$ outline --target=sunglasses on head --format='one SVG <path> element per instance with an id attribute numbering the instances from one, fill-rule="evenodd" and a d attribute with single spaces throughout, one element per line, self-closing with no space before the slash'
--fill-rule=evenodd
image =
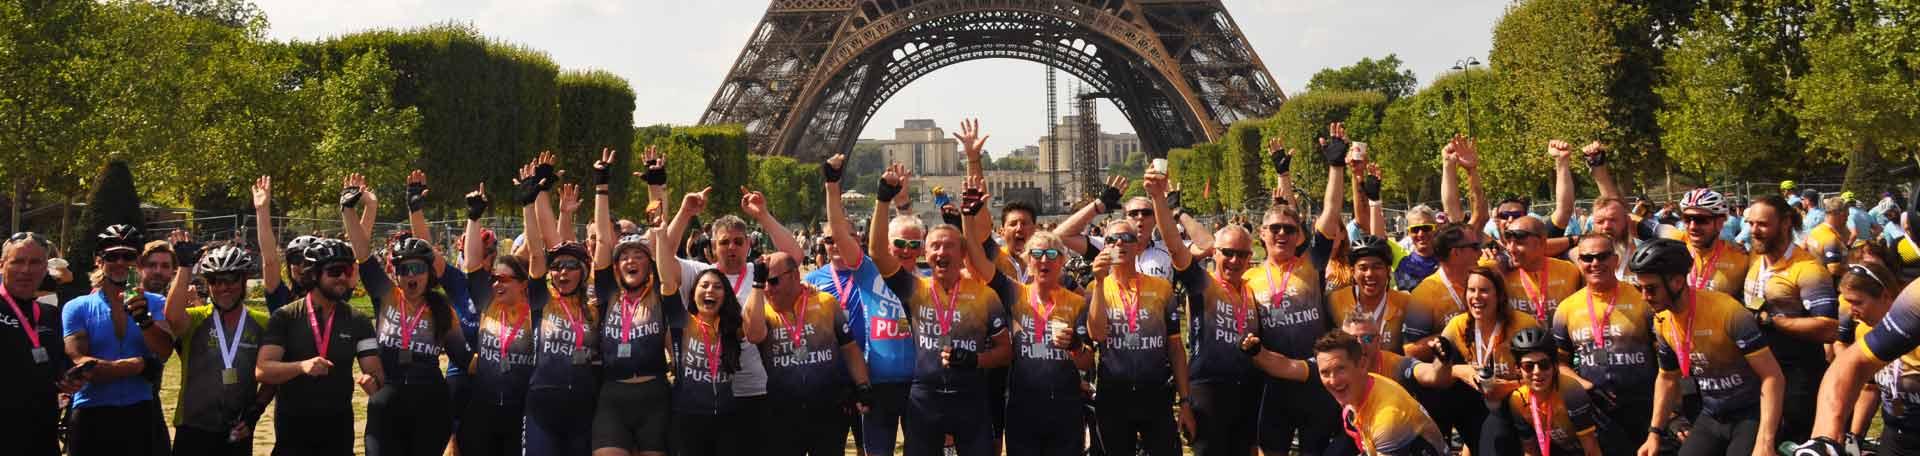
<path id="1" fill-rule="evenodd" d="M 1219 252 L 1225 257 L 1229 259 L 1249 259 L 1253 256 L 1253 251 L 1242 249 L 1218 249 Z"/>
<path id="2" fill-rule="evenodd" d="M 102 260 L 106 262 L 129 262 L 137 260 L 138 254 L 130 250 L 115 250 L 106 252 L 101 255 Z"/>
<path id="3" fill-rule="evenodd" d="M 918 240 L 898 238 L 892 240 L 893 246 L 897 248 L 910 249 L 920 249 L 924 245 L 923 240 Z"/>
<path id="4" fill-rule="evenodd" d="M 1294 224 L 1287 224 L 1277 223 L 1275 224 L 1270 224 L 1265 226 L 1266 231 L 1282 236 L 1295 234 L 1295 233 L 1299 232 L 1299 226 Z"/>
<path id="5" fill-rule="evenodd" d="M 1408 231 L 1412 234 L 1422 234 L 1433 231 L 1435 228 L 1435 224 L 1417 224 L 1409 226 Z"/>
<path id="6" fill-rule="evenodd" d="M 1535 361 L 1523 360 L 1518 363 L 1520 370 L 1530 372 L 1551 372 L 1555 367 L 1556 363 L 1551 360 Z"/>
<path id="7" fill-rule="evenodd" d="M 350 274 L 352 270 L 352 265 L 340 264 L 326 267 L 322 271 L 328 278 L 337 278 L 344 277 Z"/>
<path id="8" fill-rule="evenodd" d="M 1523 240 L 1538 234 L 1527 230 L 1507 230 L 1501 232 L 1503 240 L 1504 239 L 1516 241 Z"/>
<path id="9" fill-rule="evenodd" d="M 1142 218 L 1147 217 L 1152 217 L 1155 212 L 1151 209 L 1134 209 L 1125 211 L 1128 217 L 1138 217 Z"/>
<path id="10" fill-rule="evenodd" d="M 1495 217 L 1499 220 L 1505 221 L 1519 218 L 1527 215 L 1527 211 L 1523 210 L 1519 210 L 1515 211 L 1503 211 L 1498 213 Z"/>
<path id="11" fill-rule="evenodd" d="M 1028 251 L 1028 256 L 1034 259 L 1045 260 L 1052 260 L 1060 258 L 1062 254 L 1058 249 L 1049 248 L 1045 249 L 1032 249 Z"/>
<path id="12" fill-rule="evenodd" d="M 409 261 L 396 264 L 393 270 L 397 276 L 406 277 L 414 276 L 424 274 L 429 271 L 429 265 L 424 262 L 418 261 Z"/>
<path id="13" fill-rule="evenodd" d="M 209 285 L 226 285 L 240 283 L 244 282 L 244 277 L 238 274 L 217 274 L 204 276 L 206 281 Z"/>
<path id="14" fill-rule="evenodd" d="M 30 241 L 44 248 L 49 245 L 49 241 L 37 233 L 28 231 L 15 233 L 7 239 L 9 243 L 25 241 Z"/>
<path id="15" fill-rule="evenodd" d="M 552 262 L 549 266 L 549 269 L 556 271 L 575 271 L 582 270 L 584 266 L 581 261 L 574 259 L 563 259 Z"/>
<path id="16" fill-rule="evenodd" d="M 1136 242 L 1139 238 L 1136 233 L 1128 232 L 1121 232 L 1108 235 L 1105 237 L 1106 243 L 1131 243 Z"/>
<path id="17" fill-rule="evenodd" d="M 1584 253 L 1576 255 L 1576 257 L 1579 261 L 1587 263 L 1595 263 L 1608 260 L 1614 257 L 1616 253 L 1610 252 L 1599 252 L 1597 253 Z"/>

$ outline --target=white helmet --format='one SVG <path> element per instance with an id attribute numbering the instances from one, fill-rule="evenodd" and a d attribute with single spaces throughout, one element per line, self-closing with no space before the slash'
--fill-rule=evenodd
<path id="1" fill-rule="evenodd" d="M 1707 188 L 1698 188 L 1684 193 L 1679 205 L 1683 209 L 1701 209 L 1715 215 L 1727 215 L 1729 211 L 1726 201 L 1722 194 Z"/>

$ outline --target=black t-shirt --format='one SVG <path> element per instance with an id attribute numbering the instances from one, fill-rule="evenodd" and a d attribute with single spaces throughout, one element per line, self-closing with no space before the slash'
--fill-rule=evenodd
<path id="1" fill-rule="evenodd" d="M 641 376 L 664 376 L 667 372 L 667 329 L 684 323 L 686 316 L 685 307 L 663 304 L 655 286 L 649 286 L 638 299 L 619 286 L 617 273 L 613 267 L 594 272 L 594 292 L 599 301 L 599 313 L 598 352 L 601 359 L 605 378 L 609 380 L 620 380 Z"/>
<path id="2" fill-rule="evenodd" d="M 53 306 L 38 303 L 28 299 L 22 299 L 17 302 L 20 312 L 26 312 L 26 319 L 34 319 L 36 308 L 40 315 L 33 326 L 47 357 L 47 362 L 35 362 L 32 346 L 20 319 L 11 307 L 0 307 L 0 369 L 6 369 L 7 375 L 0 375 L 0 412 L 16 420 L 37 417 L 44 420 L 54 418 L 58 412 L 56 397 L 58 392 L 54 384 L 72 364 L 65 352 L 62 336 L 61 312 Z"/>
<path id="3" fill-rule="evenodd" d="M 278 416 L 335 415 L 351 413 L 355 362 L 360 357 L 376 355 L 378 349 L 371 323 L 367 316 L 354 313 L 350 306 L 336 305 L 332 312 L 324 312 L 323 319 L 309 320 L 308 301 L 304 297 L 271 313 L 262 344 L 283 347 L 282 362 L 297 362 L 320 356 L 315 335 L 331 325 L 325 358 L 334 365 L 324 377 L 297 376 L 281 385 L 275 400 Z M 320 329 L 313 328 L 316 322 Z"/>
<path id="4" fill-rule="evenodd" d="M 375 331 L 380 350 L 380 357 L 387 384 L 432 384 L 444 382 L 439 357 L 444 353 L 449 357 L 452 365 L 463 366 L 470 362 L 472 354 L 468 347 L 464 332 L 456 328 L 451 306 L 440 315 L 435 315 L 433 310 L 411 306 L 404 315 L 390 301 L 401 298 L 396 294 L 394 284 L 377 262 L 369 260 L 361 264 L 359 273 L 374 309 Z M 403 323 L 411 319 L 412 328 L 403 328 Z"/>
<path id="5" fill-rule="evenodd" d="M 481 321 L 477 337 L 470 342 L 474 352 L 471 374 L 472 399 L 500 406 L 516 406 L 523 404 L 533 370 L 535 349 L 533 329 L 537 327 L 537 316 L 550 297 L 544 277 L 527 281 L 527 308 L 524 314 L 491 310 L 493 277 L 490 270 L 483 269 L 468 273 L 471 298 Z M 512 334 L 511 342 L 503 354 L 501 344 Z"/>
<path id="6" fill-rule="evenodd" d="M 739 406 L 733 393 L 732 378 L 736 372 L 729 371 L 722 360 L 724 350 L 717 341 L 720 337 L 718 327 L 707 327 L 690 317 L 683 327 L 670 328 L 677 370 L 675 382 L 672 386 L 672 408 L 675 413 L 713 416 L 730 414 Z M 662 306 L 683 306 L 680 294 L 662 296 Z"/>
<path id="7" fill-rule="evenodd" d="M 1232 293 L 1215 283 L 1212 275 L 1196 263 L 1188 268 L 1176 271 L 1174 279 L 1188 290 L 1185 296 L 1191 333 L 1190 377 L 1192 384 L 1244 382 L 1257 374 L 1250 357 L 1240 350 L 1240 342 L 1248 333 L 1260 331 L 1258 302 L 1244 286 L 1239 294 Z"/>

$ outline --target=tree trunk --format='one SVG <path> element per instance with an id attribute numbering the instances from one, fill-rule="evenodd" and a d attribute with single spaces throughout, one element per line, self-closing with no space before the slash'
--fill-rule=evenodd
<path id="1" fill-rule="evenodd" d="M 1845 174 L 1843 186 L 1843 191 L 1852 191 L 1859 195 L 1878 194 L 1874 190 L 1881 187 L 1882 160 L 1877 142 L 1871 139 L 1863 139 L 1856 143 L 1848 155 L 1848 164 Z"/>

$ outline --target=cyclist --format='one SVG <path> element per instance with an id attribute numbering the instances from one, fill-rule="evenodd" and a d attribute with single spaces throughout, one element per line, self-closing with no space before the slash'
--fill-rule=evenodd
<path id="1" fill-rule="evenodd" d="M 1484 430 L 1482 448 L 1490 449 L 1493 454 L 1525 454 L 1531 456 L 1543 456 L 1555 453 L 1594 456 L 1602 454 L 1598 434 L 1597 419 L 1598 413 L 1585 390 L 1574 380 L 1558 369 L 1558 351 L 1547 331 L 1539 328 L 1530 328 L 1514 334 L 1508 346 L 1524 377 L 1524 383 L 1503 400 L 1489 418 Z"/>
<path id="2" fill-rule="evenodd" d="M 544 263 L 513 255 L 498 256 L 491 253 L 493 245 L 483 234 L 478 218 L 490 204 L 483 185 L 465 196 L 469 207 L 463 259 L 474 309 L 480 316 L 476 337 L 469 341 L 474 355 L 470 371 L 470 398 L 460 416 L 456 438 L 461 454 L 469 456 L 522 454 L 525 402 L 536 353 L 532 333 L 538 328 L 534 314 L 543 309 L 551 298 L 545 274 L 535 274 L 531 264 Z M 520 205 L 525 231 L 531 237 L 543 237 L 535 204 L 546 204 L 547 192 L 541 188 L 556 177 L 550 165 L 531 163 L 521 168 L 513 202 Z M 545 249 L 538 249 L 537 254 L 544 257 Z"/>
<path id="3" fill-rule="evenodd" d="M 1341 408 L 1340 423 L 1355 446 L 1365 454 L 1408 456 L 1438 456 L 1446 453 L 1447 444 L 1439 428 L 1421 405 L 1398 382 L 1373 372 L 1362 364 L 1365 360 L 1363 344 L 1356 338 L 1340 331 L 1330 331 L 1314 343 L 1315 363 L 1320 382 Z"/>
<path id="4" fill-rule="evenodd" d="M 1686 226 L 1685 230 L 1671 230 L 1666 237 L 1686 243 L 1697 264 L 1689 271 L 1689 287 L 1710 289 L 1731 295 L 1738 294 L 1751 261 L 1747 251 L 1739 245 L 1721 238 L 1725 226 L 1729 221 L 1729 205 L 1726 198 L 1718 192 L 1707 188 L 1701 188 L 1687 191 L 1680 200 L 1681 214 Z"/>
<path id="5" fill-rule="evenodd" d="M 1450 360 L 1453 375 L 1459 381 L 1453 388 L 1432 396 L 1430 403 L 1443 409 L 1456 430 L 1475 454 L 1492 454 L 1483 445 L 1482 424 L 1487 418 L 1486 402 L 1502 400 L 1522 384 L 1513 355 L 1503 347 L 1517 332 L 1540 326 L 1533 316 L 1510 307 L 1510 297 L 1498 271 L 1484 267 L 1477 267 L 1467 272 L 1465 292 L 1466 312 L 1452 317 L 1440 333 L 1441 339 L 1454 347 L 1448 351 L 1458 358 Z"/>
<path id="6" fill-rule="evenodd" d="M 156 393 L 145 372 L 151 367 L 156 373 L 161 363 L 148 348 L 142 335 L 143 329 L 153 326 L 152 312 L 165 310 L 165 297 L 137 289 L 139 279 L 133 267 L 143 241 L 139 230 L 129 225 L 111 225 L 97 236 L 96 266 L 91 278 L 96 291 L 67 302 L 60 310 L 66 354 L 77 364 L 95 363 L 92 381 L 73 395 L 69 453 L 76 455 L 110 454 L 135 455 L 159 453 L 153 442 L 166 440 L 156 433 L 155 421 L 161 418 L 151 410 Z"/>
<path id="7" fill-rule="evenodd" d="M 1756 201 L 1748 208 L 1747 221 L 1754 228 L 1753 253 L 1744 288 L 1746 308 L 1758 317 L 1758 323 L 1786 379 L 1781 436 L 1791 441 L 1805 440 L 1812 425 L 1816 393 L 1827 364 L 1824 347 L 1835 340 L 1838 328 L 1837 297 L 1832 285 L 1832 277 L 1816 258 L 1793 244 L 1789 227 L 1795 226 L 1795 215 L 1779 198 L 1767 197 Z"/>
<path id="8" fill-rule="evenodd" d="M 351 408 L 354 383 L 369 395 L 377 393 L 384 378 L 378 356 L 378 348 L 369 319 L 354 312 L 347 302 L 357 281 L 352 250 L 344 241 L 323 238 L 303 250 L 306 281 L 314 285 L 306 297 L 271 313 L 264 332 L 254 374 L 260 383 L 279 385 L 276 397 L 275 455 L 344 455 L 353 453 L 354 417 Z M 343 217 L 349 214 L 354 203 L 343 198 Z M 362 373 L 356 377 L 351 373 L 351 364 L 357 361 Z"/>
<path id="9" fill-rule="evenodd" d="M 623 234 L 611 245 L 610 262 L 603 262 L 596 251 L 593 294 L 598 304 L 600 326 L 597 338 L 603 376 L 593 418 L 591 448 L 600 456 L 664 455 L 667 448 L 671 402 L 667 374 L 667 328 L 684 323 L 686 307 L 664 305 L 658 290 L 651 234 L 641 234 L 636 226 L 631 234 Z M 649 185 L 665 185 L 665 169 L 659 167 L 657 153 L 650 148 L 643 160 L 650 165 L 642 177 Z M 610 216 L 610 208 L 603 206 L 600 187 L 596 185 L 595 209 L 597 221 Z M 613 239 L 607 224 L 595 222 L 602 239 Z"/>
<path id="10" fill-rule="evenodd" d="M 746 338 L 760 346 L 769 359 L 769 419 L 780 425 L 768 427 L 767 454 L 827 456 L 844 454 L 849 418 L 845 404 L 865 402 L 862 395 L 870 390 L 866 366 L 857 344 L 851 338 L 847 316 L 832 295 L 817 291 L 799 280 L 798 261 L 783 252 L 774 252 L 753 263 L 756 270 L 745 316 Z"/>
<path id="11" fill-rule="evenodd" d="M 247 279 L 261 271 L 252 254 L 242 247 L 225 244 L 210 246 L 202 253 L 188 243 L 175 244 L 182 262 L 169 288 L 168 301 L 180 304 L 166 309 L 164 323 L 156 325 L 166 337 L 148 340 L 149 348 L 164 357 L 176 349 L 182 361 L 181 386 L 175 413 L 174 451 L 181 454 L 252 455 L 252 429 L 275 393 L 273 387 L 255 389 L 254 368 L 269 318 L 268 312 L 245 305 Z M 197 296 L 187 288 L 196 276 L 207 284 L 206 304 L 196 303 Z"/>
<path id="12" fill-rule="evenodd" d="M 1781 412 L 1785 379 L 1764 334 L 1749 313 L 1728 294 L 1691 288 L 1683 280 L 1694 263 L 1683 242 L 1661 239 L 1641 244 L 1627 265 L 1637 278 L 1635 285 L 1656 313 L 1653 330 L 1660 371 L 1655 382 L 1653 407 L 1646 439 L 1638 451 L 1639 456 L 1656 455 L 1663 438 L 1681 439 L 1680 455 L 1724 454 L 1729 455 L 1770 454 L 1782 421 Z M 1680 399 L 1682 381 L 1692 382 L 1699 392 L 1702 407 L 1684 438 L 1667 429 Z"/>
<path id="13" fill-rule="evenodd" d="M 56 306 L 33 300 L 34 292 L 48 277 L 47 258 L 52 246 L 46 239 L 32 232 L 16 233 L 0 244 L 0 298 L 8 302 L 7 318 L 0 318 L 0 365 L 10 373 L 0 377 L 0 412 L 16 421 L 0 430 L 0 438 L 6 438 L 15 453 L 27 456 L 56 456 L 60 454 L 58 425 L 60 410 L 57 395 L 77 392 L 87 374 L 76 376 L 65 374 L 74 366 L 67 354 L 62 337 L 60 311 Z"/>
<path id="14" fill-rule="evenodd" d="M 1588 286 L 1563 300 L 1550 323 L 1559 351 L 1556 359 L 1562 374 L 1574 381 L 1591 396 L 1598 412 L 1615 425 L 1607 430 L 1610 438 L 1600 440 L 1604 454 L 1627 454 L 1635 450 L 1634 433 L 1649 426 L 1656 369 L 1653 353 L 1654 336 L 1651 330 L 1654 312 L 1637 289 L 1623 285 L 1615 273 L 1622 259 L 1615 255 L 1613 238 L 1595 233 L 1583 236 L 1570 254 L 1579 266 Z M 1629 430 L 1626 434 L 1616 434 L 1619 429 Z"/>

